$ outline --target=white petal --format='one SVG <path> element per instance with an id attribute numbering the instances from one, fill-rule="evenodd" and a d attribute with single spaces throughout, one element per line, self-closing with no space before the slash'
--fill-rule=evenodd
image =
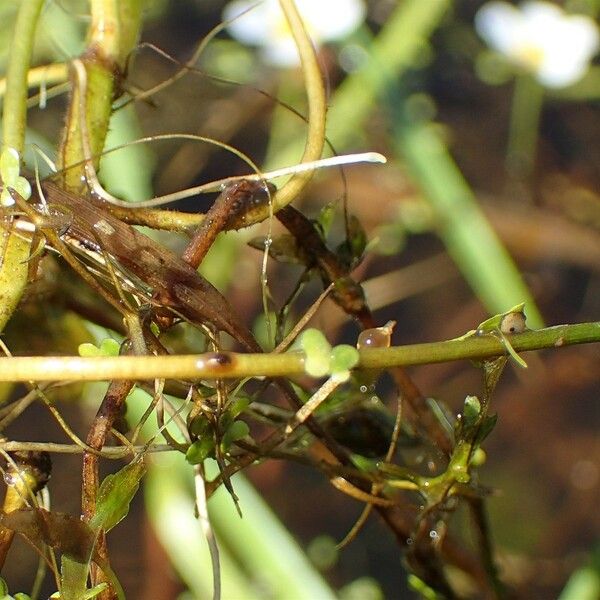
<path id="1" fill-rule="evenodd" d="M 588 62 L 574 63 L 570 61 L 566 61 L 563 63 L 548 63 L 541 65 L 536 74 L 537 79 L 545 86 L 551 88 L 557 88 L 566 87 L 575 83 L 583 77 L 589 68 Z"/>
<path id="2" fill-rule="evenodd" d="M 525 19 L 533 26 L 545 26 L 550 25 L 554 22 L 561 21 L 566 17 L 565 13 L 557 6 L 548 2 L 542 1 L 529 1 L 521 5 L 520 9 Z"/>
<path id="3" fill-rule="evenodd" d="M 494 49 L 506 55 L 510 55 L 515 47 L 525 36 L 525 22 L 521 13 L 513 6 L 505 2 L 497 2 L 493 1 L 483 6 L 475 15 L 475 27 L 480 36 Z"/>
<path id="4" fill-rule="evenodd" d="M 482 7 L 476 16 L 476 29 L 489 45 L 506 56 L 517 65 L 532 72 L 543 84 L 552 87 L 560 87 L 572 84 L 585 74 L 589 61 L 597 51 L 600 43 L 598 28 L 593 20 L 585 16 L 568 15 L 554 4 L 542 1 L 532 1 L 524 4 L 519 10 L 503 2 L 492 2 Z"/>
<path id="5" fill-rule="evenodd" d="M 311 33 L 324 42 L 344 38 L 357 29 L 364 20 L 366 13 L 366 7 L 363 0 L 298 0 L 296 4 Z"/>
<path id="6" fill-rule="evenodd" d="M 223 20 L 235 19 L 226 27 L 231 35 L 243 43 L 266 46 L 265 54 L 276 64 L 291 64 L 290 40 L 281 46 L 282 58 L 276 58 L 280 42 L 279 38 L 287 37 L 291 40 L 278 0 L 266 0 L 256 6 L 256 0 L 235 0 L 227 4 L 223 12 Z M 356 29 L 364 20 L 366 13 L 366 6 L 363 0 L 297 0 L 296 4 L 304 21 L 310 35 L 317 41 L 328 41 L 344 37 Z"/>
<path id="7" fill-rule="evenodd" d="M 257 1 L 247 0 L 236 0 L 227 4 L 223 11 L 223 21 L 232 21 L 227 25 L 227 29 L 230 34 L 242 43 L 252 45 L 261 45 L 267 42 L 269 38 L 271 28 L 269 26 L 273 21 L 273 2 L 270 1 L 257 4 Z"/>

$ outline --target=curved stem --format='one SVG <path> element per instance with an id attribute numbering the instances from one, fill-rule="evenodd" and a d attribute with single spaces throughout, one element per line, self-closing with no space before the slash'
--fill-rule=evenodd
<path id="1" fill-rule="evenodd" d="M 308 101 L 308 131 L 304 151 L 300 162 L 303 163 L 319 159 L 323 150 L 325 137 L 326 99 L 324 87 L 314 48 L 293 0 L 279 0 L 281 6 L 299 51 Z M 274 194 L 272 206 L 261 206 L 252 214 L 247 216 L 247 225 L 265 220 L 274 212 L 287 205 L 302 192 L 312 177 L 313 170 L 293 175 L 283 187 Z"/>

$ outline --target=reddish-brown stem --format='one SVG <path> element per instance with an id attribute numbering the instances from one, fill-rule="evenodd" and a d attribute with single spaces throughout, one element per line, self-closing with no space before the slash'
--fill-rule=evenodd
<path id="1" fill-rule="evenodd" d="M 127 396 L 134 385 L 132 381 L 113 381 L 109 386 L 87 436 L 86 443 L 96 450 L 101 450 L 114 423 L 120 415 Z M 82 482 L 82 519 L 88 523 L 95 513 L 97 493 L 100 485 L 98 467 L 98 455 L 87 452 L 83 453 Z M 100 532 L 97 542 L 96 551 L 101 558 L 108 562 L 108 554 L 104 532 Z M 91 573 L 92 584 L 97 584 L 104 581 L 108 582 L 106 578 L 96 566 L 92 564 Z"/>

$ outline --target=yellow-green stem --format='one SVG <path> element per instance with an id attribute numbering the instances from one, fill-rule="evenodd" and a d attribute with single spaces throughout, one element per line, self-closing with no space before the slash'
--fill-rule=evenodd
<path id="1" fill-rule="evenodd" d="M 20 154 L 23 150 L 25 134 L 27 89 L 27 76 L 30 64 L 35 32 L 40 13 L 45 0 L 22 0 L 16 20 L 13 37 L 10 48 L 10 54 L 7 72 L 7 86 L 3 111 L 3 146 L 15 148 Z"/>
<path id="2" fill-rule="evenodd" d="M 143 380 L 152 380 L 156 378 L 177 379 L 193 379 L 240 378 L 256 376 L 289 376 L 304 373 L 304 353 L 292 352 L 281 354 L 247 354 L 225 353 L 198 355 L 91 357 L 0 357 L 0 381 L 87 381 L 124 379 Z M 505 346 L 497 336 L 492 334 L 444 341 L 386 348 L 360 350 L 358 369 L 380 369 L 397 366 L 405 366 L 461 360 L 481 360 L 506 355 Z M 509 338 L 514 351 L 519 352 L 561 347 L 578 344 L 600 342 L 600 321 L 570 325 L 561 325 L 514 335 Z"/>
<path id="3" fill-rule="evenodd" d="M 293 0 L 279 0 L 281 6 L 297 46 L 300 55 L 308 103 L 308 126 L 307 137 L 301 163 L 309 162 L 320 158 L 323 150 L 325 135 L 326 99 L 324 86 L 313 45 L 305 29 L 301 18 Z M 301 193 L 311 179 L 313 171 L 308 171 L 293 176 L 274 196 L 272 209 L 276 212 L 280 208 L 288 204 Z M 247 218 L 247 225 L 262 221 L 269 217 L 270 207 L 264 205 Z"/>
<path id="4" fill-rule="evenodd" d="M 30 65 L 36 27 L 44 0 L 22 0 L 16 20 L 7 71 L 6 88 L 3 110 L 3 148 L 10 147 L 22 153 L 24 145 L 26 121 L 27 76 Z M 11 232 L 4 241 L 3 261 L 0 270 L 0 331 L 2 331 L 19 302 L 26 286 L 28 269 L 27 262 L 31 244 Z"/>

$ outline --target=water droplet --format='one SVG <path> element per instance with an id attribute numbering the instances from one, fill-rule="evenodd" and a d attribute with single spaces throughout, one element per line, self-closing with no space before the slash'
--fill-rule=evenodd
<path id="1" fill-rule="evenodd" d="M 368 387 L 365 385 L 361 385 L 360 388 L 360 392 L 362 393 L 366 393 L 368 391 Z"/>
<path id="2" fill-rule="evenodd" d="M 358 337 L 357 345 L 358 349 L 365 348 L 386 348 L 390 346 L 391 336 L 395 322 L 391 321 L 382 327 L 367 329 L 361 332 Z"/>
<path id="3" fill-rule="evenodd" d="M 437 531 L 435 530 L 431 530 L 429 533 L 430 538 L 433 539 L 438 539 L 439 537 L 439 535 Z"/>
<path id="4" fill-rule="evenodd" d="M 408 545 L 412 545 L 414 541 L 411 537 L 407 538 L 406 543 Z"/>

